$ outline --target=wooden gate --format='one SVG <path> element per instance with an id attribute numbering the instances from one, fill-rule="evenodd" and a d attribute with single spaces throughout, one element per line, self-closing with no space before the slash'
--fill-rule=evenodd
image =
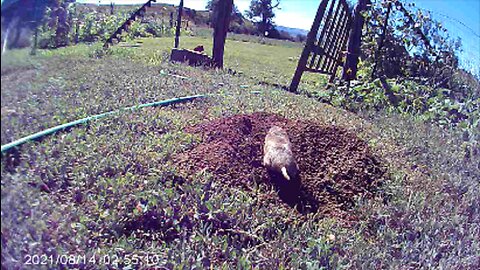
<path id="1" fill-rule="evenodd" d="M 306 71 L 331 75 L 330 82 L 334 79 L 338 66 L 342 64 L 342 53 L 345 49 L 351 26 L 352 20 L 352 16 L 348 6 L 345 0 L 322 0 L 318 8 L 313 24 L 307 37 L 306 44 L 300 58 L 293 78 L 289 88 L 290 91 L 296 92 L 302 75 Z"/>

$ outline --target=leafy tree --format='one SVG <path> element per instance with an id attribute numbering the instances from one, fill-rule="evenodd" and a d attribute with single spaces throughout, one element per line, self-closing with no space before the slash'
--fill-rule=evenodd
<path id="1" fill-rule="evenodd" d="M 69 41 L 69 37 L 68 35 L 70 31 L 71 24 L 69 16 L 69 10 L 68 8 L 69 4 L 73 0 L 55 0 L 49 9 L 48 26 L 55 31 L 54 34 L 54 47 L 59 47 L 68 45 Z"/>
<path id="2" fill-rule="evenodd" d="M 214 10 L 214 6 L 218 3 L 218 0 L 208 0 L 207 3 L 206 7 L 205 8 L 210 11 L 213 11 Z"/>
<path id="3" fill-rule="evenodd" d="M 247 16 L 252 20 L 256 21 L 258 30 L 261 35 L 268 35 L 268 32 L 274 30 L 274 26 L 273 19 L 275 16 L 274 10 L 279 8 L 280 0 L 277 0 L 275 4 L 272 3 L 272 0 L 252 0 L 250 4 L 249 10 L 247 12 Z"/>
<path id="4" fill-rule="evenodd" d="M 9 47 L 16 47 L 22 29 L 35 29 L 44 22 L 47 22 L 50 31 L 54 32 L 54 41 L 55 47 L 67 45 L 68 41 L 68 34 L 70 27 L 67 8 L 70 3 L 74 2 L 74 0 L 5 0 L 2 4 L 2 27 L 5 23 L 8 32 L 12 31 L 13 35 Z"/>

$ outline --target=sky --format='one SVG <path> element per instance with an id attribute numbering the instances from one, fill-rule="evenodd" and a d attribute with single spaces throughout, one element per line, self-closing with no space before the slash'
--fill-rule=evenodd
<path id="1" fill-rule="evenodd" d="M 296 28 L 304 29 L 308 30 L 311 25 L 320 1 L 316 0 L 280 0 L 280 8 L 282 9 L 276 11 L 275 23 L 279 25 Z M 207 2 L 207 0 L 184 0 L 184 5 L 189 8 L 200 10 L 204 10 Z M 133 4 L 145 3 L 147 0 L 100 0 L 100 3 L 105 4 L 112 2 L 119 4 Z M 249 8 L 250 0 L 234 0 L 234 4 L 238 7 L 239 10 L 243 12 Z M 181 0 L 157 0 L 157 3 L 166 3 L 178 5 Z M 77 0 L 77 2 L 98 3 L 98 0 Z"/>
<path id="2" fill-rule="evenodd" d="M 419 7 L 427 9 L 444 14 L 462 21 L 480 33 L 480 0 L 419 0 L 415 1 L 411 0 L 407 0 L 407 2 L 414 2 Z M 319 4 L 320 0 L 280 0 L 280 10 L 276 10 L 276 15 L 275 22 L 279 25 L 304 29 L 308 30 L 312 22 Z M 113 1 L 118 4 L 124 4 L 143 3 L 147 1 L 143 0 L 78 0 L 78 2 L 100 3 L 107 4 Z M 204 9 L 208 0 L 184 0 L 184 6 L 195 9 Z M 248 9 L 250 0 L 234 0 L 234 4 L 238 7 L 240 11 L 244 11 Z M 158 0 L 157 3 L 168 3 L 178 5 L 179 0 Z M 347 2 L 355 2 L 357 1 L 351 0 Z"/>

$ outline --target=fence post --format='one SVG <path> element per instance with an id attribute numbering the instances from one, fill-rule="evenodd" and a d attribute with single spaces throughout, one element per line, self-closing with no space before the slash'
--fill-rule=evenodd
<path id="1" fill-rule="evenodd" d="M 114 11 L 115 5 L 114 7 L 114 2 L 111 2 L 110 5 L 110 15 L 114 15 Z"/>
<path id="2" fill-rule="evenodd" d="M 306 43 L 299 60 L 295 73 L 289 88 L 289 91 L 296 92 L 301 78 L 305 68 L 307 64 L 310 53 L 314 46 L 315 41 L 320 25 L 322 19 L 328 2 L 328 0 L 322 0 L 317 10 L 315 18 L 313 22 L 310 30 L 307 36 Z"/>
<path id="3" fill-rule="evenodd" d="M 340 48 L 334 56 L 334 58 L 338 60 L 338 56 L 339 58 L 343 53 L 343 52 L 339 50 L 345 50 L 345 44 L 348 38 L 350 32 L 351 24 L 351 20 L 352 20 L 350 16 L 347 16 L 346 21 L 345 21 L 343 26 L 343 30 L 340 35 L 341 36 L 339 41 L 338 41 L 340 45 Z M 333 66 L 332 75 L 330 76 L 329 83 L 333 83 L 336 76 L 338 67 L 340 66 L 340 62 L 335 62 L 337 63 L 333 63 Z"/>
<path id="4" fill-rule="evenodd" d="M 353 25 L 352 31 L 349 38 L 348 43 L 347 56 L 343 71 L 342 79 L 349 81 L 356 78 L 358 59 L 360 52 L 361 41 L 362 29 L 365 21 L 363 15 L 362 17 L 362 12 L 366 10 L 369 3 L 370 5 L 370 0 L 359 0 L 354 12 Z"/>
<path id="5" fill-rule="evenodd" d="M 175 42 L 174 47 L 177 48 L 179 47 L 179 40 L 181 28 L 181 18 L 182 14 L 183 6 L 184 1 L 182 0 L 181 0 L 179 6 L 177 18 L 177 22 L 175 36 Z"/>
<path id="6" fill-rule="evenodd" d="M 232 10 L 233 4 L 233 0 L 222 0 L 217 2 L 214 12 L 214 25 L 213 50 L 212 55 L 214 65 L 219 68 L 223 68 L 223 64 L 224 46 L 228 30 L 230 17 Z"/>
<path id="7" fill-rule="evenodd" d="M 380 38 L 377 50 L 375 54 L 374 61 L 374 66 L 372 72 L 372 76 L 371 74 L 372 80 L 375 76 L 376 70 L 378 63 L 378 57 L 379 57 L 383 46 L 388 24 L 389 14 L 390 16 L 392 2 L 388 2 L 388 3 L 385 20 L 382 28 L 382 32 Z"/>
<path id="8" fill-rule="evenodd" d="M 31 50 L 30 55 L 36 55 L 36 51 L 38 46 L 38 36 L 39 20 L 40 22 L 38 11 L 38 0 L 35 0 L 34 5 L 34 28 L 35 26 L 34 33 L 34 38 L 33 45 Z"/>

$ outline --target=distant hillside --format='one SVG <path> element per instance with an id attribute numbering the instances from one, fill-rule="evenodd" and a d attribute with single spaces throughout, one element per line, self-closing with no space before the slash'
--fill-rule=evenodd
<path id="1" fill-rule="evenodd" d="M 304 29 L 294 28 L 282 26 L 276 26 L 276 27 L 278 31 L 282 31 L 286 32 L 292 36 L 296 36 L 301 35 L 306 37 L 309 31 Z"/>

